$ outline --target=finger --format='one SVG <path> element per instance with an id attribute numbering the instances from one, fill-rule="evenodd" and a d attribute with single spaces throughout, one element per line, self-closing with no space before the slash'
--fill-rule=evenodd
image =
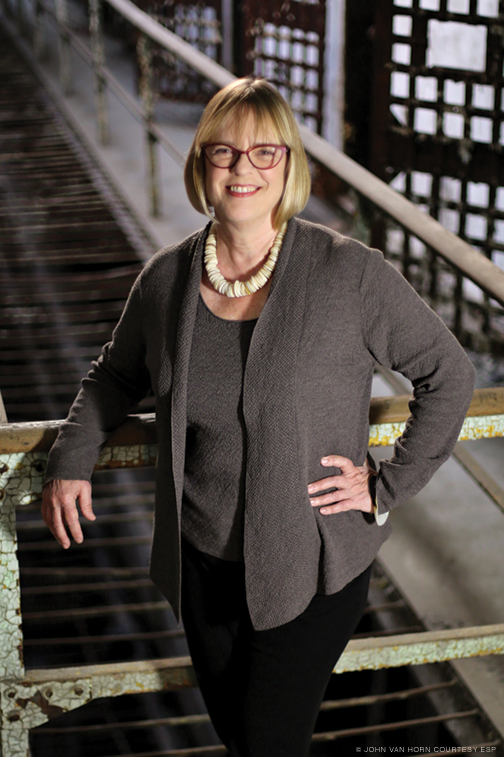
<path id="1" fill-rule="evenodd" d="M 317 496 L 310 499 L 310 504 L 314 507 L 320 507 L 324 505 L 336 504 L 345 501 L 350 501 L 349 499 L 348 492 L 344 492 L 339 490 Z"/>
<path id="2" fill-rule="evenodd" d="M 85 518 L 92 521 L 96 520 L 96 517 L 93 511 L 92 506 L 92 502 L 91 489 L 90 485 L 86 485 L 88 486 L 84 486 L 79 494 L 79 503 L 80 509 L 82 513 Z"/>
<path id="3" fill-rule="evenodd" d="M 332 505 L 329 507 L 325 507 L 321 508 L 319 512 L 323 515 L 328 515 L 346 512 L 352 509 L 356 509 L 346 506 L 342 503 L 341 503 L 337 505 Z"/>
<path id="4" fill-rule="evenodd" d="M 340 488 L 341 485 L 345 486 L 349 485 L 346 481 L 344 482 L 342 476 L 333 476 L 318 480 L 308 485 L 308 492 L 311 494 L 321 491 L 333 488 Z"/>
<path id="5" fill-rule="evenodd" d="M 355 467 L 352 461 L 348 458 L 338 455 L 330 455 L 322 458 L 320 463 L 324 466 L 329 467 L 338 467 L 345 476 L 354 471 Z"/>
<path id="6" fill-rule="evenodd" d="M 64 521 L 68 528 L 75 542 L 79 544 L 83 542 L 83 535 L 79 520 L 77 509 L 75 504 L 64 507 L 63 514 Z"/>
<path id="7" fill-rule="evenodd" d="M 51 532 L 58 542 L 64 549 L 68 549 L 71 543 L 64 525 L 62 521 L 61 511 L 60 508 L 51 508 L 51 519 L 47 524 Z"/>

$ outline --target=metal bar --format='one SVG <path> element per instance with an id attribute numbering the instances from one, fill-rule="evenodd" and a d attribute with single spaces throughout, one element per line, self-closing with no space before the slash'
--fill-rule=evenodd
<path id="1" fill-rule="evenodd" d="M 104 605 L 97 607 L 36 611 L 31 611 L 23 613 L 23 619 L 32 622 L 40 621 L 45 622 L 50 622 L 58 619 L 84 617 L 97 617 L 125 613 L 136 613 L 159 612 L 164 611 L 170 607 L 169 603 L 165 600 L 156 602 L 114 605 Z"/>
<path id="2" fill-rule="evenodd" d="M 444 690 L 452 687 L 458 684 L 456 678 L 446 682 L 397 691 L 385 694 L 369 695 L 338 700 L 324 700 L 321 705 L 320 711 L 329 711 L 360 706 L 372 706 L 376 704 L 395 701 L 401 701 L 423 695 L 435 691 Z"/>
<path id="3" fill-rule="evenodd" d="M 10 680 L 0 681 L 0 695 L 10 701 L 9 717 L 4 720 L 6 729 L 32 728 L 61 713 L 81 706 L 92 699 L 110 696 L 166 690 L 195 686 L 196 681 L 189 656 L 157 660 L 67 668 L 28 671 L 24 677 L 15 676 Z M 379 641 L 368 639 L 350 641 L 334 672 L 348 672 L 354 670 L 401 666 L 491 654 L 504 654 L 504 625 L 478 627 L 395 636 Z M 458 716 L 468 716 L 467 712 Z"/>
<path id="4" fill-rule="evenodd" d="M 83 566 L 74 568 L 70 567 L 60 568 L 45 567 L 35 568 L 21 568 L 21 576 L 54 577 L 62 578 L 72 576 L 80 576 L 78 577 L 91 576 L 99 577 L 106 576 L 123 576 L 148 575 L 148 567 L 144 566 L 124 568 L 109 567 L 101 568 L 95 568 Z"/>
<path id="5" fill-rule="evenodd" d="M 143 721 L 129 721 L 113 723 L 104 723 L 88 725 L 56 728 L 44 728 L 44 734 L 59 734 L 100 732 L 110 730 L 111 726 L 125 730 L 130 730 L 161 726 L 176 727 L 191 725 L 207 724 L 211 721 L 207 714 L 201 714 L 199 715 L 193 715 L 145 720 Z"/>
<path id="6" fill-rule="evenodd" d="M 377 669 L 385 667 L 400 667 L 404 665 L 417 664 L 493 654 L 504 654 L 504 624 L 490 626 L 484 626 L 449 630 L 390 636 L 380 640 L 366 639 L 351 640 L 347 646 L 335 669 L 336 673 L 367 669 Z"/>
<path id="7" fill-rule="evenodd" d="M 91 48 L 92 59 L 93 63 L 95 103 L 99 141 L 104 145 L 108 143 L 110 137 L 106 97 L 105 86 L 101 70 L 105 63 L 105 51 L 101 18 L 101 4 L 100 0 L 89 0 L 89 5 Z"/>
<path id="8" fill-rule="evenodd" d="M 40 0 L 35 0 L 34 9 L 33 41 L 34 53 L 38 61 L 42 60 L 46 50 L 46 42 L 43 12 L 43 6 Z"/>
<path id="9" fill-rule="evenodd" d="M 109 524 L 119 524 L 143 521 L 153 521 L 153 514 L 151 510 L 147 512 L 143 512 L 127 513 L 115 515 L 100 515 L 100 525 Z M 45 528 L 44 524 L 40 520 L 17 523 L 17 529 L 18 533 L 21 531 L 37 531 Z M 98 512 L 101 504 L 99 500 L 96 503 L 96 511 Z M 118 503 L 119 507 L 122 503 Z"/>
<path id="10" fill-rule="evenodd" d="M 323 701 L 319 711 L 328 711 L 363 706 L 371 706 L 375 704 L 388 702 L 401 701 L 423 695 L 433 691 L 444 690 L 457 684 L 456 679 L 445 683 L 436 684 L 384 694 L 364 696 L 332 701 Z M 211 722 L 208 714 L 161 718 L 139 721 L 130 721 L 114 723 L 114 727 L 124 730 L 164 726 L 175 727 L 205 724 Z M 99 724 L 83 725 L 79 726 L 44 728 L 44 734 L 60 734 L 101 732 L 111 729 L 111 723 L 101 723 Z"/>
<path id="11" fill-rule="evenodd" d="M 143 579 L 101 582 L 97 583 L 77 584 L 70 584 L 28 587 L 22 589 L 23 597 L 29 596 L 63 594 L 67 593 L 90 592 L 100 592 L 127 588 L 130 589 L 136 589 L 148 587 L 153 587 L 152 581 L 148 578 Z"/>
<path id="12" fill-rule="evenodd" d="M 137 752 L 124 755 L 121 757 L 206 757 L 206 755 L 228 755 L 229 753 L 226 747 L 222 745 L 217 745 L 213 746 L 193 747 L 161 751 Z"/>
<path id="13" fill-rule="evenodd" d="M 78 646 L 92 644 L 106 644 L 116 642 L 165 639 L 182 638 L 186 635 L 183 629 L 176 630 L 115 634 L 95 636 L 57 637 L 50 639 L 24 639 L 24 646 L 46 646 L 73 645 Z"/>
<path id="14" fill-rule="evenodd" d="M 402 626 L 397 626 L 392 629 L 385 629 L 369 631 L 363 633 L 353 634 L 352 638 L 358 639 L 361 638 L 375 638 L 408 633 L 419 632 L 424 630 L 424 628 L 421 624 L 416 625 Z"/>
<path id="15" fill-rule="evenodd" d="M 135 545 L 150 544 L 152 538 L 150 534 L 142 536 L 120 537 L 86 538 L 83 543 L 79 545 L 79 549 L 93 549 L 101 547 L 115 547 L 119 549 Z M 18 547 L 18 552 L 56 551 L 62 549 L 56 540 L 51 539 L 43 542 L 23 542 Z"/>
<path id="16" fill-rule="evenodd" d="M 0 455 L 22 452 L 48 451 L 54 442 L 62 421 L 40 421 L 42 422 L 14 423 L 0 429 Z M 110 436 L 106 447 L 124 447 L 128 445 L 141 445 L 156 444 L 157 438 L 154 414 L 130 415 L 125 423 Z M 498 417 L 504 414 L 504 387 L 475 390 L 466 420 L 477 419 L 483 424 L 485 418 L 489 419 L 488 436 L 501 435 L 493 433 L 499 425 Z M 408 395 L 372 399 L 370 407 L 370 421 L 373 428 L 378 425 L 395 424 L 406 421 L 409 415 L 408 401 L 412 398 Z M 491 426 L 495 417 L 497 426 Z M 474 425 L 471 420 L 468 429 Z M 465 439 L 463 430 L 461 437 Z"/>
<path id="17" fill-rule="evenodd" d="M 405 728 L 411 728 L 428 724 L 444 722 L 449 720 L 467 718 L 477 716 L 480 712 L 476 709 L 465 711 L 396 722 L 341 730 L 337 731 L 320 733 L 315 733 L 312 738 L 312 742 L 316 743 L 332 741 L 338 739 L 367 734 L 398 730 Z"/>
<path id="18" fill-rule="evenodd" d="M 21 608 L 19 570 L 19 563 L 17 557 L 17 543 L 15 503 L 10 495 L 0 488 L 0 576 L 2 589 L 0 593 L 0 679 L 13 676 L 18 678 L 24 676 L 23 653 L 23 636 L 21 626 Z M 13 734 L 3 726 L 13 717 L 10 700 L 0 688 L 0 757 L 28 757 L 29 751 L 28 730 L 17 729 Z M 0 392 L 0 424 L 7 425 L 7 418 Z M 3 471 L 3 466 L 0 461 L 0 475 Z"/>
<path id="19" fill-rule="evenodd" d="M 55 0 L 56 16 L 58 27 L 58 41 L 59 63 L 59 71 L 60 83 L 64 94 L 68 96 L 71 92 L 71 75 L 70 52 L 68 35 L 66 29 L 68 26 L 68 4 L 67 0 Z"/>
<path id="20" fill-rule="evenodd" d="M 145 136 L 147 145 L 148 163 L 148 193 L 150 200 L 150 212 L 153 217 L 158 217 L 160 210 L 160 187 L 157 152 L 157 141 L 150 128 L 154 117 L 155 107 L 153 80 L 152 53 L 152 42 L 141 33 L 137 43 L 137 54 L 140 71 L 140 95 L 143 106 L 143 110 L 146 127 Z"/>

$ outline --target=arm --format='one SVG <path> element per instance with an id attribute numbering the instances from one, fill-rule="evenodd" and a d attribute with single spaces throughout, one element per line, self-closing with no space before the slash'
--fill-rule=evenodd
<path id="1" fill-rule="evenodd" d="M 76 398 L 50 452 L 46 471 L 42 505 L 42 514 L 44 521 L 60 544 L 66 548 L 71 544 L 65 527 L 79 544 L 83 539 L 76 506 L 78 500 L 82 514 L 91 521 L 95 519 L 91 505 L 91 491 L 90 478 L 100 452 L 111 432 L 122 423 L 128 413 L 148 391 L 150 384 L 149 376 L 145 363 L 145 345 L 143 329 L 141 294 L 141 278 L 134 284 L 123 313 L 110 342 L 105 345 L 99 358 L 93 365 Z"/>
<path id="2" fill-rule="evenodd" d="M 381 524 L 389 510 L 412 497 L 425 486 L 434 473 L 449 456 L 455 444 L 471 398 L 474 384 L 474 369 L 457 341 L 440 320 L 421 299 L 399 273 L 376 251 L 372 250 L 361 283 L 362 330 L 367 348 L 378 363 L 400 372 L 413 382 L 414 391 L 405 432 L 395 441 L 393 458 L 381 463 L 380 470 L 374 481 L 376 495 L 375 504 L 369 490 L 369 483 L 375 472 L 368 465 L 356 466 L 345 458 L 330 456 L 325 464 L 340 467 L 343 475 L 324 479 L 311 485 L 310 494 L 336 486 L 339 490 L 314 499 L 313 506 L 323 505 L 322 515 L 354 509 L 370 512 L 374 511 L 377 522 Z"/>

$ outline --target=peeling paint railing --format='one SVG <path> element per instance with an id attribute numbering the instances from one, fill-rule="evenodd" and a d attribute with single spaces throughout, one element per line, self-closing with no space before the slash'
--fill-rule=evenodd
<path id="1" fill-rule="evenodd" d="M 80 707 L 94 699 L 126 694 L 178 689 L 197 685 L 189 657 L 183 657 L 160 660 L 43 670 L 25 670 L 23 664 L 19 577 L 15 518 L 16 508 L 32 503 L 40 497 L 47 453 L 57 434 L 59 421 L 0 425 L 0 614 L 0 696 L 2 757 L 28 757 L 28 730 L 64 712 Z M 366 669 L 375 669 L 493 654 L 504 654 L 504 624 L 489 626 L 353 640 L 348 645 L 336 668 L 337 673 Z M 98 461 L 97 470 L 117 468 L 153 466 L 156 460 L 157 444 L 155 419 L 153 415 L 131 417 L 111 436 Z M 504 389 L 476 390 L 459 438 L 465 440 L 504 436 Z M 390 445 L 401 432 L 408 415 L 408 396 L 373 399 L 370 410 L 370 446 Z"/>

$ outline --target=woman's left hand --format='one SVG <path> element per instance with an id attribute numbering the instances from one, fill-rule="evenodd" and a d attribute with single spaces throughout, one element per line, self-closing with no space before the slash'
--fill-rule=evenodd
<path id="1" fill-rule="evenodd" d="M 310 498 L 310 502 L 313 507 L 321 507 L 319 513 L 326 515 L 353 510 L 358 510 L 369 513 L 373 513 L 373 502 L 369 490 L 369 481 L 370 477 L 378 474 L 366 463 L 362 466 L 355 466 L 351 460 L 345 457 L 337 455 L 332 455 L 322 458 L 321 462 L 323 466 L 340 468 L 342 474 L 330 476 L 309 484 L 308 491 Z M 318 492 L 333 488 L 337 490 L 314 497 Z"/>

